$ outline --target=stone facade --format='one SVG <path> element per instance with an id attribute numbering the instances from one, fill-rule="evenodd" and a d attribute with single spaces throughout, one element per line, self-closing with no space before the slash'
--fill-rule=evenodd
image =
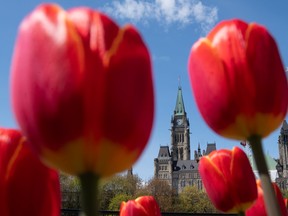
<path id="1" fill-rule="evenodd" d="M 190 155 L 191 155 L 190 148 L 190 137 L 189 120 L 186 113 L 184 103 L 181 86 L 179 86 L 178 89 L 175 109 L 171 119 L 171 125 L 170 150 L 168 146 L 160 146 L 158 157 L 154 159 L 154 177 L 167 182 L 178 193 L 182 191 L 185 186 L 190 186 L 195 185 L 199 190 L 203 190 L 202 181 L 199 174 L 198 167 L 198 163 L 203 154 L 204 155 L 209 154 L 211 151 L 216 150 L 216 143 L 207 144 L 207 149 L 201 153 L 200 143 L 198 146 L 198 151 L 195 150 L 194 154 L 194 158 L 195 159 L 191 160 Z"/>
<path id="2" fill-rule="evenodd" d="M 278 163 L 276 167 L 278 175 L 278 177 L 276 180 L 277 183 L 281 189 L 283 189 L 287 190 L 288 188 L 288 125 L 285 119 L 284 121 L 281 128 L 280 133 L 278 140 L 279 154 L 279 158 Z"/>

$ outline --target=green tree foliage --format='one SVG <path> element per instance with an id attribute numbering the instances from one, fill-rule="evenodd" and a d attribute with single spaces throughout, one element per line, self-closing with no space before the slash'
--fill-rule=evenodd
<path id="1" fill-rule="evenodd" d="M 218 212 L 210 201 L 205 191 L 198 190 L 195 186 L 188 186 L 183 189 L 183 190 L 179 195 L 177 205 L 175 205 L 175 210 L 178 212 L 200 213 L 213 213 Z"/>
<path id="2" fill-rule="evenodd" d="M 121 202 L 135 199 L 140 196 L 152 195 L 156 199 L 162 212 L 205 213 L 213 213 L 217 212 L 207 196 L 205 191 L 199 191 L 196 187 L 190 186 L 184 188 L 180 194 L 176 194 L 168 183 L 169 182 L 153 178 L 143 185 L 143 182 L 137 175 L 116 175 L 108 179 L 104 180 L 100 183 L 99 190 L 99 204 L 101 210 L 119 210 Z M 77 209 L 81 208 L 80 201 L 80 183 L 78 178 L 61 173 L 60 176 L 62 196 L 62 208 L 66 208 Z"/>
<path id="3" fill-rule="evenodd" d="M 81 187 L 79 179 L 77 177 L 69 175 L 64 173 L 60 173 L 60 185 L 62 197 L 62 208 L 76 209 L 80 209 L 81 208 L 81 204 L 80 195 Z"/>
<path id="4" fill-rule="evenodd" d="M 172 189 L 170 185 L 165 181 L 157 179 L 158 178 L 152 178 L 148 183 L 146 187 L 146 188 L 141 189 L 145 192 L 141 195 L 150 195 L 154 196 L 154 197 L 158 203 L 161 211 L 164 212 L 173 212 L 174 201 L 175 199 L 175 194 Z"/>
<path id="5" fill-rule="evenodd" d="M 116 211 L 120 209 L 120 206 L 123 201 L 128 202 L 126 201 L 134 199 L 132 195 L 124 194 L 120 193 L 122 194 L 118 194 L 113 197 L 110 202 L 108 208 L 108 210 Z"/>
<path id="6" fill-rule="evenodd" d="M 287 189 L 285 190 L 281 190 L 281 191 L 283 198 L 288 198 L 288 190 Z"/>
<path id="7" fill-rule="evenodd" d="M 109 179 L 104 181 L 100 184 L 99 190 L 100 194 L 100 209 L 105 210 L 109 209 L 109 205 L 112 199 L 117 195 L 121 194 L 128 195 L 133 198 L 137 198 L 135 196 L 136 192 L 141 186 L 141 179 L 137 176 L 136 175 L 130 176 L 126 176 L 116 175 Z"/>

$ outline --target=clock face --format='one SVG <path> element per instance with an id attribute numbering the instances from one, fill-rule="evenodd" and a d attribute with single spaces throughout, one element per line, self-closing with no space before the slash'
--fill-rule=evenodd
<path id="1" fill-rule="evenodd" d="M 177 119 L 177 125 L 182 125 L 183 121 L 182 119 Z"/>

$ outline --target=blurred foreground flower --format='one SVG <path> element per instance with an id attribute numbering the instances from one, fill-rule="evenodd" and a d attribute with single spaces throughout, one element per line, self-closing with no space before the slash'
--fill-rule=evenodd
<path id="1" fill-rule="evenodd" d="M 25 136 L 29 139 L 31 148 L 35 151 L 46 164 L 60 169 L 70 174 L 79 175 L 81 182 L 84 202 L 83 206 L 86 216 L 97 215 L 97 182 L 100 177 L 105 177 L 129 168 L 139 157 L 146 146 L 152 127 L 154 112 L 154 97 L 150 56 L 147 48 L 137 30 L 131 25 L 120 28 L 106 15 L 88 8 L 77 8 L 66 11 L 54 4 L 42 4 L 26 17 L 20 26 L 14 52 L 12 64 L 12 101 L 16 118 Z"/>
<path id="2" fill-rule="evenodd" d="M 288 85 L 286 76 L 276 43 L 265 27 L 259 25 L 255 23 L 248 24 L 240 20 L 231 20 L 221 22 L 209 33 L 207 37 L 199 40 L 192 47 L 189 59 L 188 68 L 191 82 L 196 102 L 201 113 L 204 119 L 211 128 L 217 133 L 225 137 L 241 140 L 248 140 L 251 146 L 263 188 L 266 206 L 268 210 L 269 215 L 280 215 L 280 210 L 272 186 L 264 156 L 262 145 L 262 138 L 267 136 L 272 132 L 281 124 L 287 113 L 288 97 Z"/>
<path id="3" fill-rule="evenodd" d="M 195 98 L 199 109 L 204 119 L 211 128 L 217 133 L 225 137 L 243 140 L 255 135 L 265 137 L 275 130 L 283 121 L 287 111 L 288 97 L 288 87 L 283 65 L 280 58 L 277 46 L 273 38 L 265 28 L 255 23 L 248 24 L 239 20 L 222 21 L 208 34 L 206 38 L 202 38 L 195 43 L 191 50 L 188 67 L 192 86 Z"/>
<path id="4" fill-rule="evenodd" d="M 30 150 L 26 145 L 26 140 L 18 130 L 6 129 L 0 128 L 0 205 L 1 215 L 6 216 L 24 215 L 35 216 L 55 216 L 60 215 L 61 202 L 59 178 L 57 172 L 46 167 L 40 161 Z"/>
<path id="5" fill-rule="evenodd" d="M 284 203 L 287 210 L 288 210 L 288 199 L 286 198 L 284 198 Z"/>
<path id="6" fill-rule="evenodd" d="M 236 213 L 243 212 L 252 205 L 252 204 L 257 198 L 257 190 L 255 177 L 247 157 L 244 151 L 237 147 L 233 147 L 232 151 L 224 149 L 212 152 L 207 156 L 203 156 L 200 161 L 199 170 L 204 186 L 209 197 L 217 209 L 224 212 L 231 212 Z"/>
<path id="7" fill-rule="evenodd" d="M 123 202 L 121 203 L 120 212 L 120 216 L 159 216 L 161 215 L 159 207 L 156 201 L 153 196 L 141 196 L 143 197 L 138 197 L 138 198 L 134 200 L 130 200 L 127 202 Z"/>
<path id="8" fill-rule="evenodd" d="M 57 5 L 49 4 L 44 4 L 35 9 L 30 15 L 26 17 L 20 26 L 14 52 L 12 67 L 12 98 L 14 111 L 19 124 L 24 133 L 31 141 L 30 145 L 46 163 L 71 174 L 79 174 L 87 172 L 92 172 L 100 176 L 108 176 L 129 168 L 141 154 L 149 138 L 153 120 L 154 103 L 151 66 L 149 53 L 141 37 L 135 28 L 130 25 L 120 28 L 108 17 L 101 13 L 87 8 L 75 8 L 66 12 Z"/>
<path id="9" fill-rule="evenodd" d="M 263 194 L 263 190 L 261 184 L 259 180 L 257 180 L 258 198 L 256 202 L 246 211 L 246 216 L 266 216 L 268 215 L 266 211 L 265 206 Z M 273 185 L 274 190 L 276 194 L 277 200 L 279 204 L 281 211 L 281 216 L 287 216 L 288 214 L 287 209 L 285 204 L 285 200 L 283 198 L 280 190 L 278 186 L 274 183 L 272 183 Z"/>

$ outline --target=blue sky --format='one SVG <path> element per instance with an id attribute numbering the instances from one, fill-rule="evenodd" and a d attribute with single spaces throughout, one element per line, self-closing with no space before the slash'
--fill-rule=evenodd
<path id="1" fill-rule="evenodd" d="M 143 1 L 133 0 L 115 1 L 75 0 L 63 1 L 54 1 L 66 9 L 78 6 L 88 6 L 108 13 L 118 24 L 132 23 L 139 29 L 151 53 L 153 64 L 155 93 L 156 97 L 156 112 L 153 129 L 150 140 L 143 154 L 134 167 L 134 172 L 146 181 L 153 176 L 154 166 L 154 159 L 158 155 L 159 145 L 169 145 L 170 139 L 170 120 L 175 107 L 178 84 L 178 77 L 181 77 L 181 83 L 186 111 L 190 120 L 192 158 L 199 142 L 203 150 L 207 143 L 216 142 L 217 148 L 231 148 L 236 145 L 240 146 L 239 142 L 222 138 L 209 129 L 200 116 L 194 101 L 187 73 L 187 61 L 191 47 L 198 38 L 204 36 L 216 24 L 222 20 L 235 18 L 239 18 L 249 22 L 256 22 L 266 26 L 277 42 L 284 65 L 288 67 L 288 15 L 287 11 L 288 2 L 284 0 L 274 2 L 270 0 L 216 0 L 212 1 L 188 0 L 157 0 Z M 10 77 L 10 63 L 18 27 L 21 20 L 39 4 L 43 2 L 35 0 L 23 1 L 12 1 L 3 1 L 0 17 L 0 72 L 1 76 L 0 83 L 0 126 L 18 128 L 13 116 L 10 101 L 10 91 L 9 87 Z M 265 152 L 278 159 L 278 147 L 277 142 L 279 133 L 279 129 L 264 140 Z"/>

